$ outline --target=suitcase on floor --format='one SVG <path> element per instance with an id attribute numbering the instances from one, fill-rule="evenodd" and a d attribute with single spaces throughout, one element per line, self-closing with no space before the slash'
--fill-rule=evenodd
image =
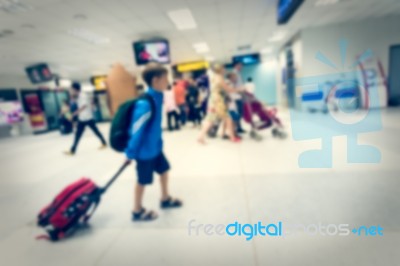
<path id="1" fill-rule="evenodd" d="M 38 226 L 42 227 L 46 230 L 47 234 L 38 236 L 37 239 L 47 239 L 53 241 L 58 241 L 72 234 L 77 229 L 80 224 L 86 224 L 93 214 L 100 202 L 101 197 L 129 164 L 131 163 L 127 159 L 118 171 L 108 182 L 104 187 L 100 187 L 94 183 L 90 178 L 82 178 L 64 188 L 54 199 L 51 203 L 40 211 L 38 218 Z"/>
<path id="2" fill-rule="evenodd" d="M 72 122 L 64 118 L 61 118 L 59 122 L 59 128 L 60 132 L 62 135 L 66 135 L 69 134 L 73 132 L 73 126 Z"/>

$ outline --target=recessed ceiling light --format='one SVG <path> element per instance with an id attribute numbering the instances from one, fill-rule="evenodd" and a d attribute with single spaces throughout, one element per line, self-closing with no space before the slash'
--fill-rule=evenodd
<path id="1" fill-rule="evenodd" d="M 79 20 L 87 20 L 87 16 L 83 14 L 75 14 L 74 17 L 74 19 Z"/>
<path id="2" fill-rule="evenodd" d="M 242 45 L 237 47 L 237 50 L 240 51 L 246 51 L 251 49 L 251 44 L 245 44 L 247 45 Z"/>
<path id="3" fill-rule="evenodd" d="M 0 0 L 0 10 L 2 10 L 7 13 L 17 13 L 30 11 L 34 9 L 32 6 L 24 3 L 22 3 L 18 0 Z"/>
<path id="4" fill-rule="evenodd" d="M 193 48 L 195 49 L 197 53 L 207 53 L 211 50 L 210 49 L 207 43 L 205 42 L 201 42 L 199 43 L 195 43 L 193 44 Z"/>
<path id="5" fill-rule="evenodd" d="M 14 34 L 14 31 L 7 29 L 0 31 L 0 38 L 6 37 Z"/>
<path id="6" fill-rule="evenodd" d="M 90 43 L 98 45 L 101 44 L 105 44 L 110 42 L 110 39 L 99 35 L 89 31 L 89 30 L 84 29 L 80 28 L 76 28 L 76 29 L 69 30 L 68 33 L 69 34 L 75 37 Z"/>
<path id="7" fill-rule="evenodd" d="M 2 31 L 2 34 L 7 35 L 11 35 L 15 32 L 9 29 L 6 29 Z"/>
<path id="8" fill-rule="evenodd" d="M 23 24 L 20 26 L 23 28 L 29 29 L 33 29 L 36 27 L 32 24 L 27 23 Z"/>
<path id="9" fill-rule="evenodd" d="M 268 41 L 271 42 L 277 42 L 281 41 L 285 38 L 286 34 L 286 32 L 280 31 L 274 33 L 273 34 L 269 39 Z"/>
<path id="10" fill-rule="evenodd" d="M 190 10 L 188 9 L 180 9 L 178 10 L 169 11 L 168 14 L 169 17 L 175 25 L 178 30 L 186 30 L 198 28 L 195 20 Z"/>
<path id="11" fill-rule="evenodd" d="M 324 6 L 336 4 L 340 1 L 338 0 L 318 0 L 315 2 L 315 6 Z"/>

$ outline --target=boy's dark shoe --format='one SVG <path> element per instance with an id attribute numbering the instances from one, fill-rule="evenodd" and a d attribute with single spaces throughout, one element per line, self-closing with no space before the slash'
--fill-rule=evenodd
<path id="1" fill-rule="evenodd" d="M 168 199 L 164 200 L 161 201 L 160 206 L 163 209 L 173 208 L 177 208 L 182 207 L 183 203 L 181 200 L 178 199 L 174 199 L 170 197 Z"/>
<path id="2" fill-rule="evenodd" d="M 132 219 L 134 222 L 143 221 L 152 221 L 158 218 L 158 215 L 153 211 L 146 211 L 145 207 L 144 209 L 143 207 L 142 210 L 138 212 L 132 212 Z"/>

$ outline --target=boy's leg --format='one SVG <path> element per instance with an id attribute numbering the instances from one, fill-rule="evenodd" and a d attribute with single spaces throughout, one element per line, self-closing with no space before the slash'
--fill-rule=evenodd
<path id="1" fill-rule="evenodd" d="M 143 198 L 144 194 L 145 186 L 152 183 L 153 180 L 154 162 L 153 160 L 136 160 L 136 168 L 138 177 L 138 181 L 135 188 L 132 217 L 134 221 L 150 221 L 155 219 L 159 216 L 155 212 L 150 210 L 146 210 L 143 206 Z"/>
<path id="2" fill-rule="evenodd" d="M 95 134 L 101 141 L 101 142 L 105 147 L 106 143 L 106 142 L 103 136 L 97 127 L 94 120 L 91 120 L 87 122 L 88 125 Z"/>
<path id="3" fill-rule="evenodd" d="M 161 200 L 163 201 L 168 199 L 169 198 L 168 181 L 168 171 L 160 175 L 161 193 Z"/>
<path id="4" fill-rule="evenodd" d="M 161 200 L 165 200 L 169 197 L 168 184 L 168 172 L 170 169 L 170 165 L 168 161 L 163 152 L 162 152 L 155 158 L 154 171 L 160 175 L 161 193 Z"/>
<path id="5" fill-rule="evenodd" d="M 86 126 L 85 122 L 78 121 L 77 128 L 74 139 L 74 142 L 70 150 L 70 151 L 73 155 L 75 153 L 80 140 L 82 135 L 84 131 Z"/>
<path id="6" fill-rule="evenodd" d="M 144 193 L 145 186 L 141 185 L 142 184 L 137 183 L 135 188 L 134 199 L 134 205 L 133 212 L 137 212 L 141 211 L 143 207 L 142 204 L 143 197 Z"/>
<path id="7" fill-rule="evenodd" d="M 155 171 L 160 175 L 161 193 L 161 208 L 165 209 L 168 208 L 172 208 L 181 207 L 182 203 L 179 199 L 175 199 L 171 197 L 169 193 L 168 182 L 169 177 L 168 173 L 170 169 L 170 166 L 168 161 L 162 151 L 161 154 L 156 158 L 155 163 Z"/>

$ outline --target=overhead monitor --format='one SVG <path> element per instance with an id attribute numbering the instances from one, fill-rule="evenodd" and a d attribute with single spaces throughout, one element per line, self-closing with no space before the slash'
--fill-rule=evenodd
<path id="1" fill-rule="evenodd" d="M 150 41 L 141 41 L 133 43 L 133 47 L 137 66 L 138 65 L 144 65 L 150 62 L 156 62 L 162 64 L 170 64 L 170 53 L 169 42 L 166 40 L 152 40 Z"/>
<path id="2" fill-rule="evenodd" d="M 278 0 L 277 13 L 277 18 L 278 24 L 284 24 L 288 22 L 304 1 L 305 0 Z"/>

